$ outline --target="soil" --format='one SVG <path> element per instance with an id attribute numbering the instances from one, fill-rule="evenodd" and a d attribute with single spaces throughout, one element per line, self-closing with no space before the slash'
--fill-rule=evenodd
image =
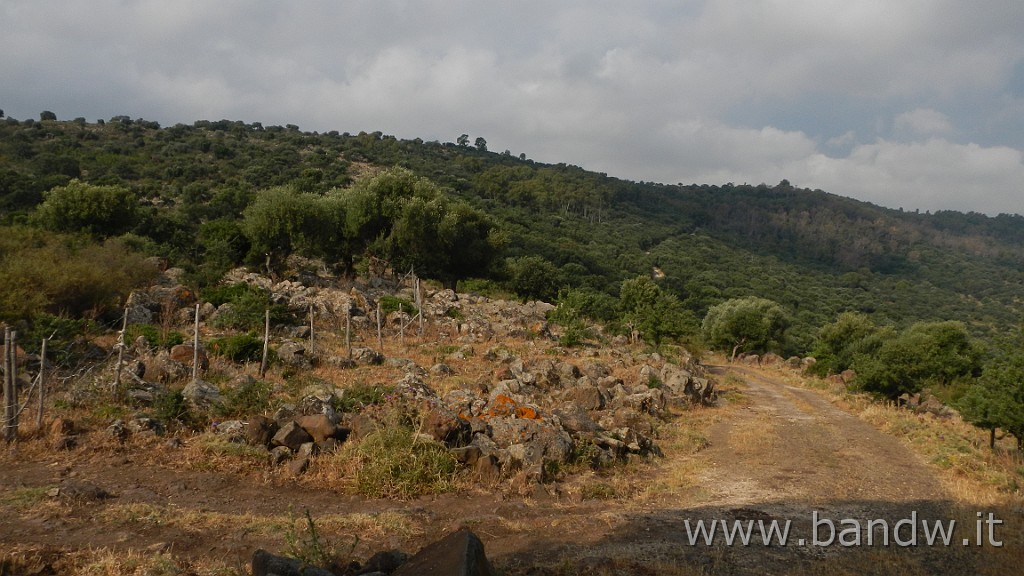
<path id="1" fill-rule="evenodd" d="M 580 480 L 535 487 L 520 495 L 508 490 L 477 489 L 407 502 L 369 500 L 281 478 L 285 473 L 212 470 L 135 449 L 111 447 L 101 442 L 67 451 L 32 450 L 29 442 L 0 458 L 0 497 L 33 488 L 49 490 L 61 484 L 99 487 L 105 493 L 0 510 L 0 550 L 32 550 L 56 560 L 63 552 L 90 549 L 132 550 L 169 553 L 200 568 L 212 564 L 230 566 L 243 573 L 255 549 L 285 550 L 284 530 L 255 530 L 252 518 L 278 518 L 309 509 L 312 518 L 362 513 L 380 519 L 390 512 L 403 519 L 403 529 L 390 531 L 385 523 L 363 534 L 354 555 L 364 558 L 374 551 L 396 547 L 410 553 L 450 531 L 467 525 L 484 541 L 489 558 L 501 574 L 742 574 L 973 573 L 970 556 L 960 546 L 812 546 L 812 513 L 838 524 L 843 519 L 896 521 L 917 515 L 918 522 L 949 519 L 950 503 L 933 471 L 896 440 L 838 408 L 814 391 L 792 387 L 762 371 L 732 365 L 710 368 L 726 389 L 721 408 L 699 410 L 707 446 L 699 451 L 666 445 L 664 458 L 651 465 L 626 468 L 630 481 L 619 485 L 613 477 L 587 476 L 590 486 L 632 487 L 604 500 L 578 488 Z M 714 545 L 690 543 L 686 528 L 699 520 L 792 521 L 788 544 L 724 546 L 720 532 Z M 159 510 L 183 517 L 228 518 L 226 522 L 183 523 L 125 517 L 135 504 L 140 511 Z M 958 530 L 954 541 L 973 535 L 973 526 Z M 335 531 L 329 535 L 343 544 L 351 536 Z"/>

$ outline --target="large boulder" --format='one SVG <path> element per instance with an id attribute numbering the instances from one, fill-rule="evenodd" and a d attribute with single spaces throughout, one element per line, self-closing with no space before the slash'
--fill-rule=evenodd
<path id="1" fill-rule="evenodd" d="M 393 576 L 493 576 L 495 573 L 486 556 L 483 542 L 470 530 L 463 528 L 425 547 L 393 572 Z"/>

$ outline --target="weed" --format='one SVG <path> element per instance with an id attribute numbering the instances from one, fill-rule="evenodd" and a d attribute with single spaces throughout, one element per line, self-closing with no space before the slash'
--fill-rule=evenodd
<path id="1" fill-rule="evenodd" d="M 356 466 L 355 477 L 355 490 L 364 495 L 376 498 L 411 498 L 419 495 L 446 492 L 454 488 L 457 463 L 453 456 L 444 446 L 434 442 L 421 440 L 409 426 L 393 423 L 382 427 L 372 432 L 347 451 Z"/>
<path id="2" fill-rule="evenodd" d="M 263 341 L 250 333 L 227 336 L 213 340 L 210 344 L 210 350 L 216 355 L 227 358 L 237 363 L 262 361 Z"/>
<path id="3" fill-rule="evenodd" d="M 188 405 L 181 391 L 172 391 L 170 390 L 158 395 L 154 400 L 152 406 L 154 418 L 166 423 L 186 423 L 191 420 L 191 416 Z"/>
<path id="4" fill-rule="evenodd" d="M 300 561 L 304 566 L 327 567 L 340 558 L 350 558 L 359 541 L 359 537 L 355 535 L 351 545 L 346 553 L 340 555 L 335 547 L 321 535 L 307 508 L 304 512 L 305 524 L 305 530 L 301 531 L 296 527 L 297 519 L 290 515 L 291 523 L 285 533 L 285 538 L 287 545 L 287 555 Z"/>
<path id="5" fill-rule="evenodd" d="M 273 391 L 270 383 L 260 380 L 249 380 L 236 387 L 227 389 L 222 395 L 222 401 L 215 409 L 220 416 L 238 417 L 266 412 L 272 407 L 270 401 Z"/>
<path id="6" fill-rule="evenodd" d="M 385 315 L 397 311 L 403 311 L 411 316 L 415 316 L 418 312 L 418 310 L 413 302 L 400 297 L 389 295 L 384 295 L 379 300 L 382 312 Z"/>
<path id="7" fill-rule="evenodd" d="M 368 384 L 361 382 L 357 382 L 344 389 L 344 394 L 339 398 L 335 398 L 334 407 L 338 412 L 352 412 L 360 409 L 366 406 L 383 404 L 388 395 L 394 392 L 394 387 L 389 385 L 377 384 Z"/>
<path id="8" fill-rule="evenodd" d="M 125 334 L 125 343 L 130 344 L 141 336 L 145 338 L 147 345 L 153 348 L 169 348 L 175 345 L 183 343 L 185 339 L 181 333 L 176 331 L 169 331 L 162 333 L 160 328 L 154 325 L 148 324 L 132 324 L 127 327 Z"/>

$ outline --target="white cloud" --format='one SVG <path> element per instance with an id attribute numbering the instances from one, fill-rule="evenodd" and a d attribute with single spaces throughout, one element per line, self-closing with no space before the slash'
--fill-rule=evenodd
<path id="1" fill-rule="evenodd" d="M 925 136 L 949 134 L 953 132 L 953 127 L 948 117 L 940 112 L 930 109 L 919 108 L 896 116 L 894 123 L 897 133 L 906 134 L 913 136 Z"/>
<path id="2" fill-rule="evenodd" d="M 374 0 L 289 2 L 228 0 L 92 0 L 5 0 L 0 3 L 0 108 L 18 118 L 34 117 L 45 108 L 63 117 L 108 118 L 122 113 L 171 123 L 223 118 L 296 125 L 308 130 L 383 131 L 400 137 L 451 140 L 463 132 L 486 137 L 493 150 L 509 149 L 542 161 L 572 163 L 620 177 L 669 182 L 792 182 L 894 206 L 1022 212 L 1016 201 L 1024 136 L 1024 109 L 1012 79 L 1024 56 L 1024 4 L 1017 0 L 969 3 L 946 0 L 693 0 L 689 1 L 531 0 Z"/>

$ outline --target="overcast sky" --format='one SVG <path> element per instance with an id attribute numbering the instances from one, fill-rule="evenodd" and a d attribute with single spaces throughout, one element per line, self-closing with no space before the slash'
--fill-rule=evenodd
<path id="1" fill-rule="evenodd" d="M 461 133 L 485 137 L 492 152 L 507 150 L 543 162 L 565 162 L 626 179 L 672 183 L 776 183 L 782 180 L 895 208 L 1024 214 L 1024 0 L 466 0 L 251 0 L 0 0 L 0 110 L 17 119 L 37 118 L 42 110 L 54 111 L 59 119 L 139 116 L 166 125 L 224 119 L 298 126 L 306 131 L 380 131 L 402 138 L 453 142 Z"/>

